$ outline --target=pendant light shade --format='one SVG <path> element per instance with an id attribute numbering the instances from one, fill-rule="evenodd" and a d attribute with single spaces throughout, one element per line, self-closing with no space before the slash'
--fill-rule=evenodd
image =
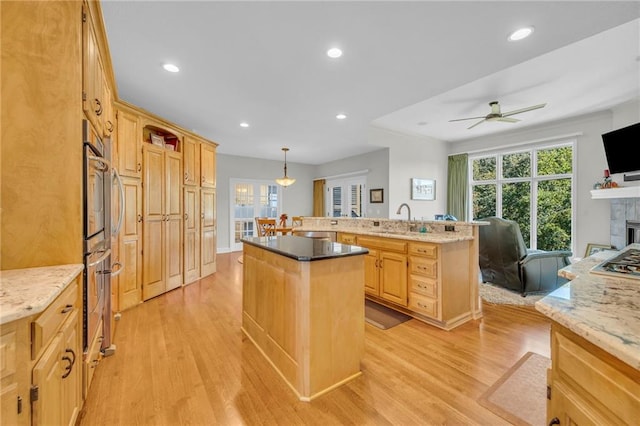
<path id="1" fill-rule="evenodd" d="M 283 146 L 282 151 L 284 151 L 285 160 L 284 165 L 284 175 L 282 178 L 278 178 L 276 179 L 276 183 L 284 187 L 287 187 L 295 183 L 296 179 L 288 177 L 287 174 L 287 169 L 286 154 L 289 149 L 289 148 L 284 147 Z"/>

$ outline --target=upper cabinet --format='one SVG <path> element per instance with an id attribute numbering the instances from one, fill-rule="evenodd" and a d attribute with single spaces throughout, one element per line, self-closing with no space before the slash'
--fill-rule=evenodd
<path id="1" fill-rule="evenodd" d="M 193 137 L 186 136 L 184 137 L 183 152 L 184 184 L 187 185 L 200 185 L 200 146 L 201 142 Z"/>
<path id="2" fill-rule="evenodd" d="M 201 147 L 200 165 L 201 163 L 201 186 L 207 188 L 216 188 L 216 146 L 202 142 Z"/>
<path id="3" fill-rule="evenodd" d="M 118 141 L 119 173 L 124 176 L 140 178 L 142 169 L 142 148 L 140 144 L 141 135 L 138 116 L 125 111 L 117 111 L 117 118 L 118 124 L 117 129 Z"/>

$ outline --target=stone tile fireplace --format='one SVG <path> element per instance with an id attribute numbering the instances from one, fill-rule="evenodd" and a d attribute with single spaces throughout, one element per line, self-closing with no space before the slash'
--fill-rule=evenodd
<path id="1" fill-rule="evenodd" d="M 615 248 L 620 249 L 632 242 L 639 243 L 638 236 L 640 233 L 640 198 L 616 198 L 610 200 L 611 215 L 610 232 L 611 236 L 610 243 Z M 635 237 L 635 241 L 630 240 Z"/>

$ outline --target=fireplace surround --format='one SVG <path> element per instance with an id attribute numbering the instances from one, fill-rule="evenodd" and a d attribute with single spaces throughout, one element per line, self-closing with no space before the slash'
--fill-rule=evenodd
<path id="1" fill-rule="evenodd" d="M 615 248 L 620 250 L 632 242 L 640 243 L 640 198 L 617 198 L 610 200 L 611 215 L 610 230 L 611 237 L 610 244 Z"/>

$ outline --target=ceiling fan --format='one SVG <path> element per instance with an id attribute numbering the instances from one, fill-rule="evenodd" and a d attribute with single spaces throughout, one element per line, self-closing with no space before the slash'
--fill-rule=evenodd
<path id="1" fill-rule="evenodd" d="M 481 120 L 467 128 L 470 129 L 486 121 L 498 121 L 514 123 L 520 121 L 520 120 L 510 117 L 510 116 L 521 113 L 545 107 L 547 103 L 532 106 L 507 112 L 501 114 L 500 106 L 498 101 L 493 101 L 488 103 L 491 108 L 491 112 L 485 116 L 481 117 L 473 117 L 450 120 L 448 121 L 452 122 L 459 121 L 477 119 Z"/>

